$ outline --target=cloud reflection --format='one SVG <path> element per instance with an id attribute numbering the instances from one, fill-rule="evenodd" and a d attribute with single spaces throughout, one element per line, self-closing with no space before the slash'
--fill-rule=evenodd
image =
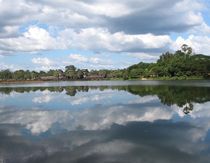
<path id="1" fill-rule="evenodd" d="M 78 111 L 79 110 L 21 110 L 5 109 L 1 109 L 0 120 L 0 124 L 19 124 L 24 125 L 26 129 L 30 130 L 32 134 L 40 134 L 49 130 L 53 125 L 57 124 L 62 128 L 68 130 L 75 130 L 79 128 L 86 130 L 92 130 L 105 129 L 110 127 L 113 123 L 120 124 L 125 124 L 131 121 L 147 121 L 152 122 L 159 119 L 171 119 L 174 113 L 167 107 L 162 109 L 161 106 L 153 107 L 154 106 L 137 107 L 134 105 L 123 105 L 111 106 L 107 108 L 101 105 L 99 109 L 96 104 L 96 108 L 89 108 Z"/>
<path id="2" fill-rule="evenodd" d="M 44 103 L 48 103 L 52 100 L 53 100 L 54 97 L 52 96 L 50 91 L 47 90 L 43 91 L 42 90 L 41 95 L 39 93 L 39 96 L 33 98 L 32 101 L 35 103 L 41 104 Z"/>
<path id="3" fill-rule="evenodd" d="M 124 125 L 129 122 L 136 121 L 144 121 L 153 122 L 156 120 L 170 120 L 176 115 L 179 108 L 173 110 L 167 106 L 163 107 L 162 105 L 155 107 L 151 105 L 146 106 L 138 107 L 138 105 L 134 105 L 130 104 L 131 105 L 112 106 L 108 108 L 94 108 L 84 109 L 79 111 L 75 110 L 36 110 L 22 110 L 0 109 L 1 112 L 0 117 L 0 124 L 19 124 L 23 126 L 31 132 L 32 134 L 37 135 L 46 132 L 51 129 L 55 125 L 66 130 L 75 130 L 79 129 L 88 130 L 98 130 L 105 129 L 109 128 L 112 124 L 119 124 Z M 204 113 L 202 117 L 206 117 L 208 115 Z M 207 126 L 209 128 L 210 126 L 209 121 Z M 201 116 L 198 110 L 197 112 L 198 115 Z M 194 113 L 191 118 L 195 118 Z M 209 119 L 210 113 L 208 117 Z"/>
<path id="4" fill-rule="evenodd" d="M 199 140 L 194 141 L 192 133 L 197 133 L 202 132 L 202 129 L 188 123 L 167 121 L 154 121 L 153 123 L 149 122 L 134 122 L 123 125 L 112 125 L 109 129 L 88 131 L 89 130 L 77 130 L 55 135 L 49 135 L 47 139 L 43 138 L 37 141 L 33 141 L 33 139 L 28 139 L 24 136 L 8 136 L 6 132 L 7 128 L 12 128 L 13 125 L 8 125 L 2 129 L 2 125 L 0 125 L 0 136 L 5 139 L 0 139 L 1 149 L 1 158 L 9 163 L 56 163 L 58 162 L 63 163 L 76 163 L 89 162 L 93 163 L 104 162 L 108 163 L 119 162 L 123 163 L 132 162 L 140 162 L 149 163 L 154 162 L 169 163 L 184 163 L 188 162 L 193 163 L 206 163 L 210 158 L 209 151 L 209 147 Z"/>

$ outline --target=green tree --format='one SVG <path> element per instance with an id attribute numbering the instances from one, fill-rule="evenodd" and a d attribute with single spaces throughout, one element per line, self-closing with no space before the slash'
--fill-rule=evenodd
<path id="1" fill-rule="evenodd" d="M 11 71 L 8 69 L 0 71 L 0 78 L 3 80 L 7 80 L 12 79 L 13 75 Z"/>
<path id="2" fill-rule="evenodd" d="M 73 80 L 77 79 L 76 67 L 73 65 L 68 65 L 70 66 L 66 66 L 65 69 L 65 76 L 69 79 Z"/>
<path id="3" fill-rule="evenodd" d="M 187 45 L 188 44 L 184 44 L 181 46 L 181 50 L 186 54 L 191 55 L 192 53 L 192 48 Z"/>
<path id="4" fill-rule="evenodd" d="M 18 70 L 13 73 L 13 78 L 16 80 L 25 80 L 25 74 L 24 70 Z"/>
<path id="5" fill-rule="evenodd" d="M 78 69 L 76 73 L 77 75 L 78 80 L 79 79 L 83 79 L 84 78 L 84 74 L 82 70 Z"/>

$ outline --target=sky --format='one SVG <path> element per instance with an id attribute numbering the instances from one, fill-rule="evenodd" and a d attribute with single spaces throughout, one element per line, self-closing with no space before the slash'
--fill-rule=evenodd
<path id="1" fill-rule="evenodd" d="M 180 48 L 182 44 L 186 44 L 192 47 L 194 52 L 210 55 L 210 0 L 118 0 L 14 0 L 0 0 L 0 70 L 9 69 L 13 71 L 18 69 L 41 70 L 46 71 L 50 69 L 63 69 L 68 65 L 74 65 L 78 68 L 99 69 L 116 69 L 125 68 L 133 64 L 140 62 L 155 62 L 163 52 L 170 51 L 174 51 Z"/>

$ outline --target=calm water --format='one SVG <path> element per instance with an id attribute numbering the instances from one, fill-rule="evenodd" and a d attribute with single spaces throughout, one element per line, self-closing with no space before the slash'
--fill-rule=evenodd
<path id="1" fill-rule="evenodd" d="M 210 81 L 173 81 L 169 82 L 165 81 L 117 81 L 113 82 L 107 81 L 101 82 L 55 82 L 31 84 L 3 85 L 0 86 L 0 163 L 111 163 L 209 163 L 210 157 Z"/>

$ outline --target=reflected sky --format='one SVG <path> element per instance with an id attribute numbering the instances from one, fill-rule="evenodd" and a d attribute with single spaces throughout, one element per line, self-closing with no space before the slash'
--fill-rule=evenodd
<path id="1" fill-rule="evenodd" d="M 210 126 L 210 87 L 180 86 L 170 84 L 168 85 L 148 85 L 106 86 L 82 86 L 38 87 L 8 87 L 0 88 L 0 160 L 10 163 L 29 163 L 80 162 L 90 163 L 99 162 L 139 162 L 150 163 L 154 162 L 161 163 L 175 162 L 206 163 L 210 158 L 210 134 L 209 130 Z"/>

